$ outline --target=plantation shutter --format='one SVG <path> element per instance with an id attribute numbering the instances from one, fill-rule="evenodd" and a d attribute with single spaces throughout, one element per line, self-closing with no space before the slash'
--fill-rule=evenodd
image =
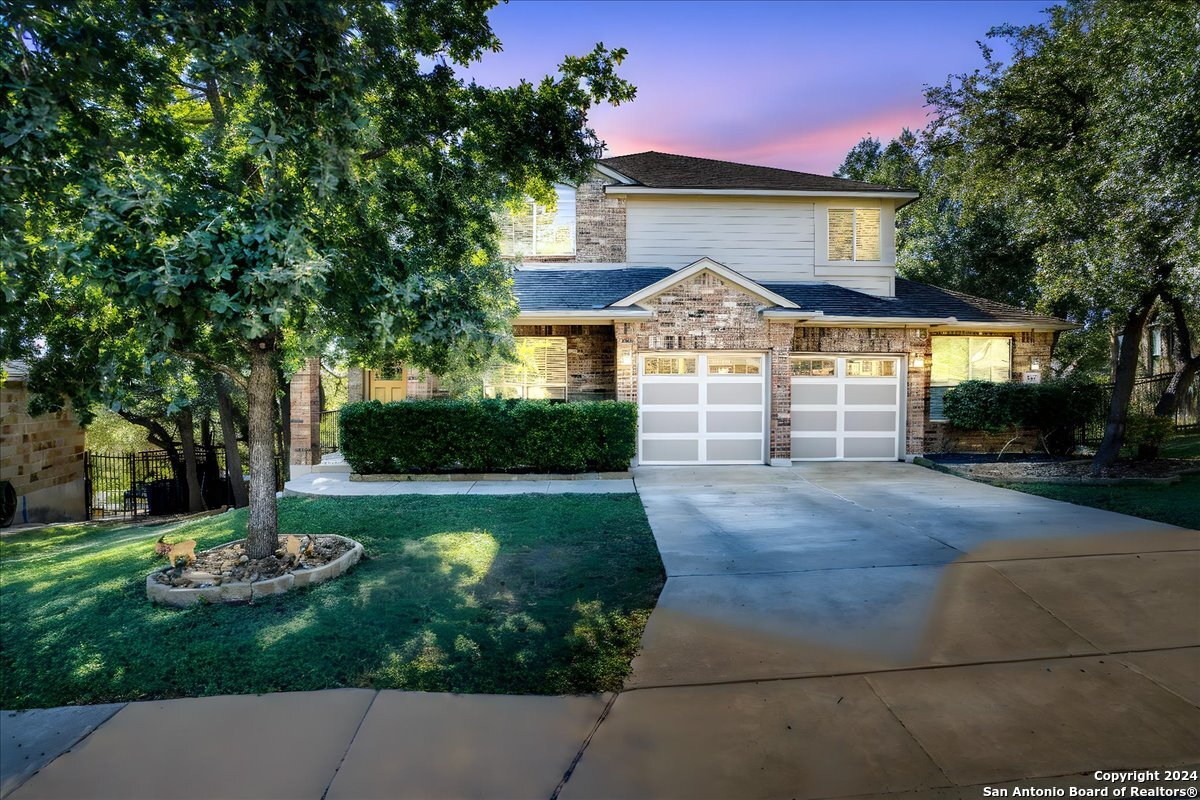
<path id="1" fill-rule="evenodd" d="M 881 240 L 880 235 L 880 211 L 876 209 L 856 209 L 854 213 L 855 227 L 855 253 L 854 257 L 856 261 L 880 261 Z"/>
<path id="2" fill-rule="evenodd" d="M 491 396 L 533 399 L 567 399 L 567 343 L 565 337 L 516 337 L 517 361 L 506 365 L 499 369 L 485 386 L 485 393 Z"/>
<path id="3" fill-rule="evenodd" d="M 849 261 L 854 259 L 854 211 L 850 209 L 830 209 L 828 213 L 828 231 L 829 248 L 828 257 L 830 261 Z"/>

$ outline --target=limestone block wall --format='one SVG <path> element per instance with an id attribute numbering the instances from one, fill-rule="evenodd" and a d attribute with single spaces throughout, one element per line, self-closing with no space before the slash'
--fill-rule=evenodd
<path id="1" fill-rule="evenodd" d="M 0 387 L 0 480 L 11 481 L 19 500 L 14 523 L 80 520 L 86 517 L 84 458 L 85 445 L 84 432 L 70 410 L 30 417 L 27 408 L 28 398 L 24 382 L 9 380 Z"/>

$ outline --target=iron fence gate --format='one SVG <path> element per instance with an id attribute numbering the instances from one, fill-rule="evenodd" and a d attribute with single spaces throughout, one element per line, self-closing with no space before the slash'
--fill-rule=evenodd
<path id="1" fill-rule="evenodd" d="M 1135 382 L 1130 401 L 1129 410 L 1131 414 L 1150 415 L 1173 376 L 1169 373 L 1138 378 Z M 1200 381 L 1193 381 L 1187 392 L 1179 400 L 1174 418 L 1176 432 L 1200 430 Z M 1097 445 L 1103 439 L 1113 388 L 1111 384 L 1106 387 L 1103 402 L 1098 405 L 1097 412 L 1083 427 L 1080 433 L 1080 444 Z"/>
<path id="2" fill-rule="evenodd" d="M 182 458 L 175 462 L 166 451 L 155 450 L 120 454 L 85 453 L 85 484 L 88 518 L 131 518 L 185 512 L 189 506 L 189 492 Z M 204 508 L 210 509 L 232 504 L 232 491 L 225 463 L 225 455 L 223 446 L 196 447 L 197 473 Z M 283 486 L 283 461 L 277 457 L 275 474 L 277 491 Z"/>

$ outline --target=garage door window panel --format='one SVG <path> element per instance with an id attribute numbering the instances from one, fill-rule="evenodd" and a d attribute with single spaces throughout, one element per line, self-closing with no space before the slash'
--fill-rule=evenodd
<path id="1" fill-rule="evenodd" d="M 798 460 L 871 459 L 890 459 L 897 457 L 901 424 L 899 359 L 892 357 L 841 356 L 830 358 L 797 356 L 792 358 L 792 458 Z"/>

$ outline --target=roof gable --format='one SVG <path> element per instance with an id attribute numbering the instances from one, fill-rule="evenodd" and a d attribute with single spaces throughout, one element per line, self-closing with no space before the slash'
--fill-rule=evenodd
<path id="1" fill-rule="evenodd" d="M 613 303 L 612 306 L 619 308 L 632 306 L 664 291 L 675 285 L 703 272 L 710 272 L 770 305 L 785 308 L 799 308 L 795 303 L 712 259 L 704 257 L 642 288 Z"/>

